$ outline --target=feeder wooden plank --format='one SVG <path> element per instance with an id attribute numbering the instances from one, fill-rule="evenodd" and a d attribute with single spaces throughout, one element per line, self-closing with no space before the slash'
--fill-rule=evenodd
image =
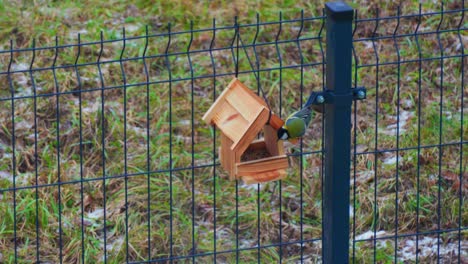
<path id="1" fill-rule="evenodd" d="M 234 160 L 232 162 L 232 171 L 230 175 L 230 179 L 233 180 L 237 179 L 238 178 L 236 172 L 236 164 L 241 162 L 241 153 L 233 153 L 234 157 Z"/>
<path id="2" fill-rule="evenodd" d="M 218 97 L 214 103 L 205 114 L 202 119 L 208 124 L 214 125 L 213 118 L 217 113 L 218 113 L 222 111 L 225 102 L 225 98 L 228 94 L 232 92 L 231 89 L 231 85 L 236 79 L 232 81 L 231 82 L 228 86 Z"/>
<path id="3" fill-rule="evenodd" d="M 276 130 L 277 130 L 283 126 L 284 125 L 284 121 L 281 118 L 274 114 L 273 113 L 270 119 L 270 123 L 269 121 L 270 126 Z"/>
<path id="4" fill-rule="evenodd" d="M 249 97 L 253 98 L 257 103 L 266 107 L 268 107 L 265 101 L 256 94 L 241 82 L 237 79 L 233 80 L 230 85 L 237 86 L 241 88 L 241 89 L 238 90 L 242 90 L 248 94 L 249 94 Z"/>
<path id="5" fill-rule="evenodd" d="M 221 163 L 224 169 L 228 172 L 230 180 L 234 180 L 235 178 L 235 158 L 234 153 L 230 151 L 230 146 L 231 146 L 233 142 L 226 135 L 222 134 L 221 135 L 221 145 L 220 158 L 222 159 Z"/>
<path id="6" fill-rule="evenodd" d="M 265 101 L 252 91 L 236 78 L 234 78 L 227 87 L 220 95 L 215 102 L 209 109 L 202 118 L 206 123 L 211 125 L 215 124 L 213 119 L 215 115 L 223 110 L 224 104 L 228 98 L 230 102 L 234 101 L 235 107 L 240 106 L 237 104 L 245 105 L 250 106 L 246 108 L 244 107 L 238 108 L 245 117 L 246 119 L 251 120 L 248 118 L 255 115 L 253 110 L 253 112 L 250 110 L 253 105 L 257 110 L 259 105 L 268 108 L 268 106 Z M 276 114 L 272 114 L 270 121 L 270 125 L 276 130 L 280 128 L 284 123 Z M 232 99 L 234 98 L 239 98 L 242 100 Z"/>
<path id="7" fill-rule="evenodd" d="M 256 174 L 254 175 L 250 175 L 242 176 L 241 178 L 245 184 L 250 184 L 260 183 L 284 179 L 287 175 L 285 170 L 271 170 L 273 171 L 268 171 L 261 173 Z"/>
<path id="8" fill-rule="evenodd" d="M 219 146 L 218 151 L 219 159 L 222 167 L 225 168 L 226 165 L 224 160 L 222 148 L 220 147 Z"/>
<path id="9" fill-rule="evenodd" d="M 255 139 L 265 123 L 266 123 L 266 119 L 268 119 L 268 113 L 269 111 L 267 109 L 263 108 L 263 109 L 257 117 L 256 119 L 252 120 L 252 122 L 245 126 L 246 130 L 244 134 L 242 129 L 237 128 L 237 133 L 241 135 L 240 139 L 236 142 L 236 140 L 234 144 L 231 148 L 234 152 L 242 154 L 248 147 L 251 142 Z"/>
<path id="10" fill-rule="evenodd" d="M 249 126 L 249 122 L 240 115 L 237 110 L 228 103 L 226 101 L 222 106 L 224 110 L 217 113 L 213 116 L 213 121 L 216 125 L 216 126 L 222 130 L 223 134 L 227 135 L 233 142 L 238 142 L 242 137 L 244 133 L 248 130 Z"/>
<path id="11" fill-rule="evenodd" d="M 277 139 L 277 131 L 269 125 L 265 125 L 264 128 L 264 135 L 267 151 L 273 156 L 283 155 L 284 153 L 282 142 Z"/>
<path id="12" fill-rule="evenodd" d="M 264 149 L 266 146 L 264 139 L 259 139 L 255 140 L 249 145 L 248 150 L 257 150 Z"/>
<path id="13" fill-rule="evenodd" d="M 265 107 L 263 105 L 259 104 L 257 100 L 255 99 L 256 95 L 252 95 L 248 90 L 242 89 L 235 89 L 230 93 L 226 95 L 226 101 L 234 107 L 244 118 L 250 122 L 256 118 L 259 114 Z"/>
<path id="14" fill-rule="evenodd" d="M 266 108 L 268 109 L 268 106 L 266 102 L 241 82 L 237 79 L 236 79 L 231 82 L 229 87 L 233 86 L 238 86 L 242 88 L 243 89 L 236 89 L 236 91 L 241 90 L 242 90 L 245 98 L 249 98 L 253 99 L 258 103 L 262 105 Z M 270 124 L 273 128 L 277 130 L 284 125 L 284 121 L 279 117 L 273 113 L 272 114 L 270 120 Z"/>
<path id="15" fill-rule="evenodd" d="M 277 156 L 256 160 L 239 163 L 236 164 L 237 175 L 253 175 L 267 171 L 274 170 L 282 169 L 286 169 L 289 165 L 287 157 L 284 155 L 282 156 Z"/>

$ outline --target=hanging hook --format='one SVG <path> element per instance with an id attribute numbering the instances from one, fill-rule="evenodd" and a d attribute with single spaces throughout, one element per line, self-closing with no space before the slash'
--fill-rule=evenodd
<path id="1" fill-rule="evenodd" d="M 55 68 L 56 67 L 56 63 L 59 51 L 58 50 L 58 36 L 56 36 L 55 39 L 55 52 L 53 61 L 52 66 L 52 68 Z"/>
<path id="2" fill-rule="evenodd" d="M 8 64 L 8 69 L 7 76 L 9 85 L 10 83 L 10 87 L 11 97 L 13 98 L 15 93 L 15 89 L 13 87 L 13 82 L 11 81 L 11 77 L 10 73 L 11 69 L 11 65 L 13 62 L 13 39 L 10 39 L 10 62 Z"/>
<path id="3" fill-rule="evenodd" d="M 81 40 L 80 33 L 78 33 L 77 41 L 77 45 L 78 49 L 77 54 L 75 60 L 74 66 L 77 67 L 78 61 L 80 56 L 81 50 Z"/>

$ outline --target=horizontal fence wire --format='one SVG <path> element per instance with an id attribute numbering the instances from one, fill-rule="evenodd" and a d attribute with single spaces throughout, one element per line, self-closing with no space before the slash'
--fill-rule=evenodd
<path id="1" fill-rule="evenodd" d="M 58 37 L 52 46 L 15 47 L 13 40 L 0 53 L 0 210 L 0 262 L 49 262 L 54 263 L 89 262 L 173 263 L 182 261 L 231 263 L 272 262 L 321 262 L 322 212 L 322 197 L 324 142 L 324 114 L 316 116 L 305 136 L 298 145 L 285 144 L 290 164 L 287 178 L 278 182 L 250 185 L 230 180 L 219 164 L 220 131 L 205 124 L 201 118 L 235 75 L 265 99 L 272 111 L 283 118 L 301 106 L 311 92 L 325 90 L 326 50 L 325 16 L 283 19 L 281 12 L 278 21 L 263 22 L 258 15 L 255 23 L 220 26 L 215 22 L 208 28 L 173 31 L 170 23 L 164 32 L 129 37 L 124 29 L 116 39 L 105 39 L 102 32 L 98 41 L 84 42 L 78 34 L 76 43 L 60 44 Z M 366 86 L 368 98 L 353 104 L 352 124 L 351 239 L 350 255 L 353 263 L 422 262 L 463 263 L 468 260 L 467 213 L 463 205 L 466 200 L 468 133 L 466 75 L 466 35 L 465 8 L 423 12 L 420 5 L 418 13 L 383 16 L 362 19 L 357 11 L 353 27 L 353 88 Z"/>

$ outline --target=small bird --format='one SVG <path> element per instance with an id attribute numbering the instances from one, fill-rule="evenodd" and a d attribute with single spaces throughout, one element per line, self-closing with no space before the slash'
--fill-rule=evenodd
<path id="1" fill-rule="evenodd" d="M 313 104 L 318 94 L 313 92 L 307 101 L 300 110 L 293 113 L 286 119 L 285 123 L 277 132 L 278 140 L 287 140 L 296 145 L 299 140 L 305 133 L 314 115 L 314 110 L 321 113 L 323 112 L 323 105 L 315 105 Z"/>

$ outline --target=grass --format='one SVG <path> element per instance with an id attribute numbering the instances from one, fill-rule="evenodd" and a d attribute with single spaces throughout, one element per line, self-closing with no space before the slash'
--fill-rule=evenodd
<path id="1" fill-rule="evenodd" d="M 76 60 L 82 66 L 28 72 L 33 54 L 29 51 L 14 53 L 11 78 L 16 97 L 26 97 L 14 101 L 14 126 L 12 120 L 12 100 L 0 100 L 0 211 L 5 213 L 0 220 L 0 262 L 11 263 L 15 258 L 15 235 L 19 262 L 58 262 L 61 254 L 65 263 L 102 261 L 105 253 L 111 263 L 130 261 L 163 258 L 200 253 L 230 251 L 238 246 L 247 250 L 217 254 L 216 259 L 223 263 L 256 261 L 259 254 L 263 263 L 277 262 L 280 257 L 287 263 L 300 261 L 301 253 L 312 262 L 320 261 L 321 241 L 305 242 L 303 248 L 297 241 L 321 238 L 321 153 L 321 116 L 316 117 L 303 142 L 303 151 L 311 154 L 291 156 L 288 177 L 278 186 L 274 183 L 250 186 L 230 182 L 222 168 L 209 166 L 218 159 L 213 154 L 213 139 L 219 147 L 219 135 L 200 120 L 214 99 L 213 89 L 218 96 L 233 76 L 191 79 L 187 50 L 192 36 L 191 51 L 207 49 L 211 43 L 212 31 L 174 35 L 169 48 L 170 77 L 174 83 L 156 83 L 169 79 L 169 74 L 163 54 L 169 40 L 165 37 L 151 37 L 148 41 L 147 58 L 120 62 L 119 58 L 142 57 L 146 43 L 144 38 L 125 41 L 125 51 L 121 41 L 84 45 L 77 60 L 77 48 L 67 47 L 58 50 L 56 65 L 74 65 Z M 405 259 L 403 255 L 416 236 L 401 237 L 396 240 L 391 236 L 422 232 L 418 239 L 436 238 L 435 229 L 456 230 L 459 222 L 466 229 L 468 216 L 460 202 L 466 203 L 467 147 L 455 143 L 467 141 L 468 129 L 466 97 L 468 90 L 460 81 L 463 73 L 461 57 L 422 61 L 419 75 L 419 62 L 373 66 L 377 61 L 382 64 L 399 60 L 393 39 L 355 42 L 358 66 L 353 69 L 358 84 L 368 88 L 368 99 L 357 104 L 353 133 L 356 137 L 357 153 L 352 163 L 356 171 L 351 200 L 355 221 L 351 223 L 356 237 L 369 232 L 381 232 L 382 240 L 355 242 L 356 263 L 393 263 L 396 248 L 400 263 L 415 262 L 415 258 Z M 35 47 L 54 46 L 56 35 L 60 44 L 76 43 L 78 32 L 82 43 L 98 41 L 102 30 L 105 41 L 123 37 L 122 26 L 127 26 L 126 36 L 142 36 L 148 24 L 150 35 L 166 32 L 170 21 L 172 32 L 188 30 L 193 19 L 195 29 L 212 27 L 212 17 L 216 17 L 218 26 L 233 24 L 233 17 L 238 14 L 241 24 L 252 23 L 258 11 L 261 21 L 277 21 L 281 10 L 283 19 L 298 18 L 303 8 L 305 17 L 321 15 L 323 3 L 304 1 L 264 2 L 238 1 L 234 4 L 219 2 L 187 4 L 180 0 L 155 3 L 112 1 L 99 4 L 95 1 L 10 2 L 0 2 L 0 50 L 9 50 L 11 38 L 15 48 Z M 260 75 L 260 84 L 265 90 L 274 111 L 284 116 L 300 106 L 301 68 L 264 70 Z M 300 64 L 301 58 L 295 41 L 277 45 L 272 44 L 256 47 L 261 69 L 269 69 Z M 435 58 L 441 53 L 436 34 L 396 38 L 401 61 L 417 60 L 420 50 L 422 58 Z M 213 51 L 214 66 L 208 52 L 191 53 L 194 77 L 234 72 L 231 50 Z M 305 22 L 300 42 L 304 63 L 322 62 L 320 42 L 309 37 L 318 36 L 322 21 Z M 397 24 L 396 18 L 376 26 L 373 22 L 359 22 L 354 38 L 392 35 Z M 455 32 L 440 33 L 444 56 L 461 55 L 460 45 L 466 46 L 466 29 L 460 32 L 463 42 Z M 322 64 L 303 67 L 304 94 L 322 87 Z M 378 5 L 380 17 L 396 14 L 396 4 L 372 2 L 366 5 L 354 4 L 361 17 L 374 17 Z M 52 48 L 35 52 L 34 68 L 51 67 L 56 51 Z M 260 27 L 257 43 L 274 42 L 279 30 L 277 23 Z M 301 23 L 283 23 L 279 39 L 295 40 Z M 233 36 L 233 29 L 217 30 L 215 48 L 229 47 Z M 458 243 L 458 231 L 448 231 L 440 234 L 442 250 Z M 427 16 L 421 20 L 420 32 L 434 31 L 439 24 L 440 16 Z M 422 242 L 419 262 L 434 262 L 437 251 Z M 457 28 L 461 13 L 445 14 L 441 29 Z M 247 57 L 254 58 L 253 48 L 240 52 L 239 71 L 251 70 Z M 412 33 L 418 22 L 414 19 L 401 19 L 398 34 Z M 0 74 L 0 98 L 11 98 L 10 85 L 6 74 Z M 250 44 L 256 35 L 254 27 L 241 30 L 242 41 Z M 251 88 L 258 87 L 254 74 L 241 74 L 239 78 Z M 402 6 L 402 14 L 417 14 L 418 3 L 408 2 Z M 7 70 L 11 54 L 0 53 L 0 72 Z M 423 12 L 440 8 L 430 1 L 423 4 Z M 99 91 L 100 87 L 122 86 L 124 74 L 128 87 Z M 444 9 L 462 8 L 457 1 L 449 1 Z M 447 250 L 440 253 L 444 262 L 455 257 Z M 196 257 L 202 263 L 214 261 L 214 255 Z M 193 124 L 191 120 L 192 87 L 195 103 Z M 146 88 L 145 62 L 148 68 L 151 84 Z M 463 229 L 461 240 L 465 249 L 468 233 Z M 280 242 L 288 244 L 281 247 L 258 247 Z M 288 153 L 297 154 L 299 147 L 287 146 Z M 36 87 L 37 99 L 31 98 L 33 81 Z M 100 66 L 85 64 L 96 62 L 101 52 Z M 400 121 L 398 144 L 396 125 Z M 438 104 L 443 91 L 443 105 Z M 169 95 L 173 103 L 169 112 Z M 278 60 L 277 47 L 283 60 Z M 16 139 L 13 153 L 13 132 Z M 57 90 L 66 94 L 55 96 Z M 465 155 L 460 159 L 460 147 Z"/>

